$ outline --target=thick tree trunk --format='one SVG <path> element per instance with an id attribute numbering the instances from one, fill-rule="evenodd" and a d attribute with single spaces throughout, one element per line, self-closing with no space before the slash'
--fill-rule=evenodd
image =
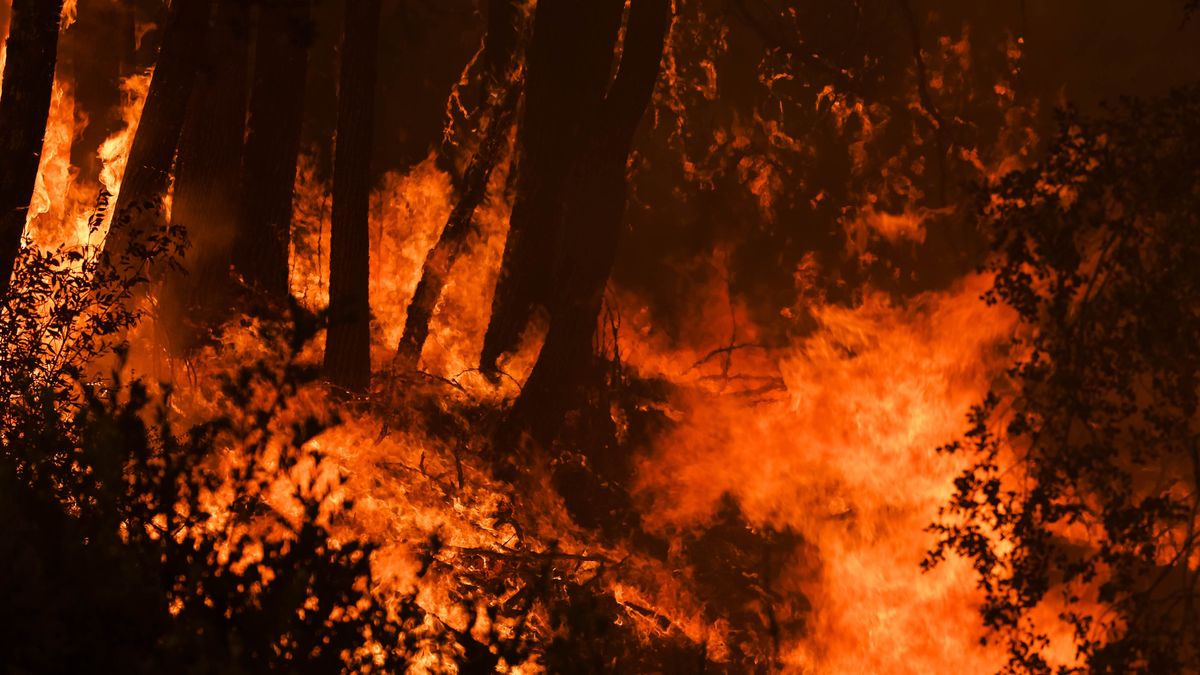
<path id="1" fill-rule="evenodd" d="M 537 5 L 532 39 L 528 50 L 525 105 L 518 136 L 518 173 L 515 198 L 503 259 L 481 357 L 481 369 L 487 374 L 495 371 L 497 358 L 514 349 L 535 305 L 548 305 L 555 238 L 561 223 L 565 179 L 580 148 L 580 120 L 602 100 L 608 81 L 624 3 L 618 0 L 582 3 L 566 0 L 544 0 Z"/>
<path id="2" fill-rule="evenodd" d="M 238 235 L 234 252 L 234 265 L 248 284 L 277 300 L 285 299 L 289 293 L 288 276 L 290 234 L 294 186 L 301 134 L 309 49 L 312 39 L 311 0 L 263 0 L 260 13 L 246 146 Z"/>
<path id="3" fill-rule="evenodd" d="M 197 78 L 188 107 L 176 162 L 172 224 L 186 228 L 191 247 L 186 260 L 187 277 L 174 277 L 167 286 L 168 306 L 179 313 L 178 320 L 170 323 L 187 327 L 222 318 L 218 305 L 227 297 L 232 246 L 236 231 L 247 104 L 249 12 L 243 0 L 217 0 L 210 19 L 211 23 Z"/>
<path id="4" fill-rule="evenodd" d="M 0 295 L 7 292 L 16 258 L 18 254 L 36 179 L 49 111 L 56 60 L 62 0 L 13 0 L 0 105 Z"/>
<path id="5" fill-rule="evenodd" d="M 128 257 L 131 263 L 147 256 L 147 242 L 162 229 L 161 201 L 166 192 L 184 121 L 206 37 L 211 0 L 175 0 L 162 35 L 161 46 L 148 94 L 131 148 L 113 212 L 110 229 L 105 244 L 105 253 L 110 260 Z"/>
<path id="6" fill-rule="evenodd" d="M 338 119 L 335 150 L 330 255 L 330 294 L 329 323 L 324 361 L 326 375 L 333 384 L 353 392 L 364 392 L 370 385 L 369 220 L 372 144 L 381 0 L 355 0 L 346 3 L 338 108 Z"/>
<path id="7" fill-rule="evenodd" d="M 580 403 L 594 363 L 592 342 L 604 291 L 615 257 L 626 204 L 626 165 L 635 132 L 649 102 L 658 76 L 670 17 L 670 0 L 633 0 L 617 76 L 605 99 L 589 112 L 581 136 L 581 151 L 572 165 L 565 191 L 563 228 L 557 238 L 552 285 L 557 295 L 552 307 L 549 332 L 533 370 L 510 414 L 509 429 L 529 430 L 537 440 L 548 442 L 559 429 L 564 413 Z"/>

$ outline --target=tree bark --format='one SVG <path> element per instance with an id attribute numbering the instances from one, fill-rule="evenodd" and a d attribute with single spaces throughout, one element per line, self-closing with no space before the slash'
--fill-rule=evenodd
<path id="1" fill-rule="evenodd" d="M 581 119 L 602 100 L 608 82 L 624 4 L 621 0 L 581 3 L 568 0 L 545 0 L 537 4 L 532 40 L 528 48 L 525 106 L 518 134 L 518 172 L 514 204 L 490 319 L 481 355 L 481 370 L 494 374 L 498 357 L 514 349 L 536 305 L 549 306 L 554 241 L 561 226 L 565 179 L 579 151 Z"/>
<path id="2" fill-rule="evenodd" d="M 486 195 L 491 174 L 500 157 L 512 123 L 519 94 L 519 85 L 514 80 L 504 92 L 498 93 L 484 137 L 464 175 L 464 189 L 437 241 L 425 259 L 420 280 L 408 308 L 404 332 L 393 362 L 393 370 L 412 370 L 416 368 L 429 332 L 429 324 L 452 267 L 474 227 L 474 213 Z"/>
<path id="3" fill-rule="evenodd" d="M 505 86 L 520 39 L 520 11 L 518 0 L 487 0 L 487 25 L 484 48 L 484 59 L 486 71 L 485 86 L 493 89 Z"/>
<path id="4" fill-rule="evenodd" d="M 520 76 L 514 60 L 521 41 L 520 10 L 515 0 L 489 0 L 484 50 L 484 71 L 481 84 L 481 99 L 487 103 L 479 114 L 485 125 L 479 146 L 457 186 L 461 194 L 437 241 L 425 259 L 420 280 L 408 307 L 404 332 L 392 363 L 393 371 L 412 370 L 416 368 L 429 332 L 429 324 L 452 267 L 475 226 L 474 213 L 485 197 L 492 172 L 499 161 L 513 123 L 521 91 Z"/>
<path id="5" fill-rule="evenodd" d="M 177 326 L 223 319 L 218 305 L 227 297 L 232 246 L 236 232 L 247 105 L 249 12 L 243 0 L 217 0 L 210 19 L 210 26 L 196 82 L 188 106 L 176 162 L 172 224 L 186 229 L 191 246 L 186 261 L 187 277 L 174 277 L 168 284 L 166 306 L 178 312 Z"/>
<path id="6" fill-rule="evenodd" d="M 8 291 L 15 261 L 18 255 L 38 170 L 51 98 L 56 60 L 62 0 L 13 0 L 0 105 L 0 296 Z"/>
<path id="7" fill-rule="evenodd" d="M 264 0 L 260 11 L 245 157 L 238 233 L 234 253 L 234 266 L 249 286 L 257 288 L 271 298 L 282 301 L 289 295 L 288 273 L 293 194 L 301 134 L 309 48 L 312 41 L 311 0 Z"/>
<path id="8" fill-rule="evenodd" d="M 342 49 L 334 168 L 330 258 L 330 292 L 329 323 L 324 359 L 325 374 L 333 384 L 351 392 L 365 392 L 370 385 L 369 220 L 372 144 L 381 6 L 380 0 L 354 0 L 346 3 Z"/>
<path id="9" fill-rule="evenodd" d="M 148 243 L 162 228 L 161 201 L 167 189 L 187 110 L 206 37 L 211 0 L 176 0 L 171 9 L 162 37 L 160 50 L 149 90 L 130 151 L 105 244 L 105 254 L 110 260 L 128 257 L 132 261 L 148 257 Z"/>
<path id="10" fill-rule="evenodd" d="M 589 111 L 581 135 L 581 150 L 572 165 L 564 194 L 564 220 L 557 241 L 552 275 L 555 294 L 548 334 L 534 367 L 506 422 L 510 429 L 528 430 L 538 441 L 549 442 L 560 427 L 565 412 L 581 403 L 594 363 L 592 343 L 604 291 L 616 255 L 626 204 L 626 165 L 636 129 L 649 102 L 657 79 L 670 20 L 670 0 L 633 0 L 618 73 L 604 100 Z"/>

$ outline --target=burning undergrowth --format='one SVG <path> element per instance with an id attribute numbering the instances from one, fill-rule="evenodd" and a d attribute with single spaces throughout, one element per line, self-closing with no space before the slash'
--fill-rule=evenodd
<path id="1" fill-rule="evenodd" d="M 695 664 L 848 672 L 883 667 L 901 653 L 915 671 L 946 662 L 977 670 L 995 657 L 973 651 L 972 593 L 966 591 L 961 566 L 923 577 L 917 563 L 932 541 L 918 535 L 947 496 L 957 465 L 928 451 L 965 428 L 962 412 L 983 394 L 1000 365 L 1011 321 L 978 300 L 988 281 L 980 276 L 945 294 L 931 294 L 899 307 L 882 295 L 868 295 L 861 307 L 820 309 L 815 332 L 790 347 L 676 351 L 656 345 L 653 328 L 634 325 L 616 333 L 618 348 L 596 366 L 605 374 L 588 407 L 549 449 L 496 446 L 504 412 L 484 381 L 419 375 L 388 382 L 370 399 L 344 398 L 316 382 L 296 390 L 273 424 L 282 427 L 309 414 L 332 424 L 304 444 L 344 480 L 333 499 L 355 505 L 329 522 L 335 538 L 373 543 L 374 591 L 382 598 L 414 598 L 425 617 L 413 663 L 437 671 L 462 663 L 562 669 L 584 661 L 597 670 L 617 662 L 648 671 Z M 261 360 L 274 371 L 290 340 L 268 321 L 227 325 L 223 338 L 191 361 L 205 370 L 172 395 L 176 413 L 203 419 L 227 405 L 217 372 L 234 372 L 236 364 Z M 939 619 L 955 611 L 960 632 L 950 634 Z M 263 497 L 274 509 L 295 510 L 285 499 Z M 301 360 L 315 361 L 310 345 L 295 344 Z M 316 318 L 297 308 L 301 322 L 316 328 Z"/>
<path id="2" fill-rule="evenodd" d="M 1062 666 L 1113 653 L 1092 630 L 1093 597 L 1121 597 L 1125 610 L 1143 605 L 1091 583 L 1118 562 L 1135 572 L 1177 566 L 1184 585 L 1195 581 L 1186 480 L 1166 488 L 1131 479 L 1175 525 L 1161 538 L 1121 521 L 1145 546 L 1078 568 L 1096 541 L 1051 518 L 1045 532 L 1014 516 L 1022 480 L 1065 484 L 1030 431 L 1075 399 L 1038 386 L 1057 367 L 1102 382 L 1087 392 L 1123 431 L 1168 418 L 1145 410 L 1131 428 L 1111 404 L 1110 369 L 1071 349 L 1081 303 L 1141 300 L 1146 312 L 1187 326 L 1186 295 L 1166 310 L 1142 284 L 1156 262 L 1180 258 L 1193 196 L 1186 92 L 1154 118 L 1163 134 L 1142 138 L 1126 124 L 1070 125 L 1038 165 L 1038 101 L 1024 89 L 1025 38 L 957 15 L 920 14 L 907 2 L 801 9 L 782 3 L 620 3 L 490 2 L 488 33 L 451 88 L 440 138 L 385 171 L 371 166 L 372 55 L 365 49 L 380 2 L 347 3 L 337 87 L 337 132 L 305 117 L 300 84 L 321 84 L 317 34 L 290 35 L 307 3 L 262 3 L 251 17 L 238 2 L 218 0 L 205 26 L 201 0 L 175 0 L 165 23 L 133 23 L 138 38 L 162 41 L 156 65 L 114 79 L 109 126 L 76 158 L 89 131 L 87 81 L 62 68 L 49 91 L 47 124 L 11 287 L 0 306 L 1 518 L 19 524 L 0 539 L 0 584 L 10 602 L 2 645 L 30 670 L 80 670 L 99 660 L 131 670 L 467 672 L 982 672 L 1040 663 L 1042 647 Z M 1194 381 L 1170 373 L 1186 331 L 1161 348 L 1145 330 L 1123 345 L 1105 341 L 1116 332 L 1094 320 L 1086 335 L 1118 364 L 1146 351 L 1170 410 L 1193 411 Z M 206 49 L 206 68 L 188 71 L 187 45 L 235 45 L 253 23 L 255 51 Z M 184 73 L 200 93 L 172 108 L 163 81 L 183 86 Z M 1043 601 L 1064 564 L 1077 594 Z M 1091 478 L 1123 510 L 1119 472 Z M 1093 495 L 1083 494 L 1071 513 L 1099 528 Z M 1127 399 L 1144 404 L 1143 378 L 1131 375 Z M 1043 550 L 1060 565 L 1028 565 Z M 1071 455 L 1085 467 L 1092 444 Z"/>
<path id="3" fill-rule="evenodd" d="M 320 319 L 296 304 L 287 319 L 235 319 L 198 353 L 169 367 L 161 364 L 152 323 L 124 313 L 99 335 L 129 335 L 135 354 L 116 363 L 118 379 L 101 377 L 112 359 L 96 358 L 90 376 L 76 382 L 86 426 L 112 418 L 133 429 L 156 429 L 153 442 L 118 434 L 118 442 L 148 449 L 125 465 L 178 461 L 159 479 L 203 486 L 138 516 L 105 514 L 121 532 L 136 526 L 174 538 L 186 560 L 203 560 L 196 590 L 226 578 L 229 589 L 271 584 L 270 572 L 247 576 L 248 565 L 294 573 L 287 542 L 315 535 L 329 547 L 331 570 L 357 570 L 357 592 L 391 614 L 356 615 L 355 622 L 402 631 L 405 648 L 358 654 L 366 666 L 397 658 L 423 670 L 482 667 L 561 670 L 584 663 L 598 671 L 618 662 L 642 671 L 709 666 L 851 672 L 895 662 L 876 647 L 884 639 L 919 670 L 930 664 L 958 663 L 973 668 L 988 657 L 965 651 L 974 641 L 970 597 L 952 574 L 933 587 L 914 564 L 929 542 L 893 531 L 919 532 L 949 488 L 941 478 L 954 471 L 927 450 L 962 429 L 961 410 L 978 398 L 1003 356 L 994 350 L 1011 325 L 977 300 L 987 281 L 980 277 L 947 294 L 931 294 L 902 307 L 873 294 L 858 308 L 822 308 L 815 332 L 788 348 L 669 349 L 636 316 L 614 332 L 590 403 L 550 449 L 496 447 L 503 410 L 486 381 L 419 375 L 388 382 L 370 399 L 347 398 L 312 379 Z M 181 373 L 174 384 L 148 399 L 141 384 L 120 385 L 120 372 Z M 194 627 L 184 609 L 199 599 L 165 593 L 160 608 L 186 629 Z M 928 619 L 931 612 L 961 611 L 957 637 Z M 58 279 L 95 273 L 94 260 L 80 270 L 64 267 Z M 149 480 L 130 489 L 153 492 L 163 486 Z M 243 621 L 247 615 L 234 607 L 224 620 Z M 271 602 L 249 593 L 250 610 Z M 97 343 L 91 357 L 104 357 L 110 343 Z M 81 325 L 67 323 L 63 337 L 80 334 Z M 323 604 L 297 606 L 301 618 Z M 297 658 L 286 648 L 269 658 Z M 94 289 L 78 281 L 78 298 Z M 79 440 L 96 433 L 83 425 Z"/>
<path id="4" fill-rule="evenodd" d="M 295 615 L 275 626 L 271 651 L 244 653 L 250 664 L 330 656 L 324 638 L 347 646 L 334 651 L 370 669 L 404 662 L 416 670 L 687 671 L 708 668 L 856 672 L 887 667 L 977 669 L 995 659 L 974 647 L 972 601 L 955 568 L 931 584 L 916 565 L 929 543 L 918 535 L 946 494 L 954 467 L 927 452 L 960 430 L 964 413 L 1002 361 L 995 349 L 1012 323 L 979 302 L 986 278 L 904 301 L 866 290 L 858 302 L 838 307 L 807 291 L 816 272 L 797 269 L 795 311 L 805 322 L 787 341 L 764 342 L 753 313 L 717 281 L 692 289 L 707 311 L 684 330 L 687 342 L 663 334 L 637 293 L 610 289 L 586 399 L 549 447 L 505 432 L 505 411 L 529 375 L 546 328 L 535 323 L 496 379 L 472 369 L 486 325 L 495 272 L 455 274 L 433 316 L 432 338 L 417 372 L 392 372 L 367 396 L 346 395 L 317 381 L 329 284 L 323 268 L 331 228 L 327 189 L 307 158 L 297 172 L 291 278 L 295 305 L 263 304 L 251 293 L 186 356 L 172 353 L 173 315 L 158 310 L 160 268 L 149 291 L 121 291 L 113 298 L 141 308 L 92 333 L 114 337 L 94 349 L 70 390 L 97 420 L 118 419 L 133 428 L 118 440 L 145 451 L 126 460 L 128 468 L 178 462 L 156 480 L 197 486 L 171 501 L 152 501 L 125 517 L 105 514 L 119 529 L 146 528 L 151 552 L 166 547 L 169 565 L 190 565 L 182 592 L 163 590 L 160 605 L 146 608 L 167 631 L 220 632 L 205 621 L 238 623 L 263 610 Z M 374 369 L 386 373 L 423 260 L 453 208 L 451 178 L 430 158 L 407 173 L 388 175 L 373 196 L 372 257 L 381 263 L 372 280 Z M 80 301 L 99 283 L 99 245 L 112 217 L 107 196 L 97 209 L 38 212 L 35 238 L 85 246 L 57 278 L 76 281 Z M 497 170 L 459 269 L 498 270 L 509 216 L 507 164 Z M 105 143 L 102 195 L 115 195 L 149 79 L 128 80 L 127 127 Z M 281 583 L 316 577 L 295 548 L 301 541 L 321 560 L 330 586 L 272 596 Z M 125 511 L 165 484 L 150 481 L 115 499 L 107 508 Z M 760 208 L 770 211 L 778 180 L 749 185 Z M 71 137 L 47 138 L 46 181 Z M 873 230 L 916 238 L 920 218 Z M 729 253 L 719 249 L 706 266 L 728 279 Z M 59 176 L 47 200 L 84 190 Z M 184 640 L 175 657 L 212 646 Z M 124 341 L 133 348 L 116 363 L 109 348 Z M 87 463 L 66 469 L 69 481 L 89 475 Z M 955 632 L 928 618 L 953 613 Z M 39 267 L 26 262 L 21 272 L 33 280 Z M 70 116 L 69 98 L 62 100 L 57 115 Z M 74 231 L 53 229 L 55 217 Z"/>

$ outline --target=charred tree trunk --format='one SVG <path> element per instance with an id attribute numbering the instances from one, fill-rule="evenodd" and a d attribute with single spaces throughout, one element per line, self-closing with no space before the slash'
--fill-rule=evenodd
<path id="1" fill-rule="evenodd" d="M 128 256 L 132 261 L 145 257 L 147 241 L 161 229 L 161 201 L 168 187 L 171 170 L 178 147 L 186 112 L 196 78 L 199 61 L 206 37 L 211 0 L 177 0 L 173 5 L 162 35 L 161 46 L 147 98 L 130 151 L 105 244 L 105 253 L 110 259 Z"/>
<path id="2" fill-rule="evenodd" d="M 521 91 L 521 81 L 514 58 L 520 42 L 520 10 L 514 0 L 488 0 L 488 25 L 484 47 L 485 70 L 481 85 L 483 92 L 482 99 L 487 102 L 479 114 L 485 124 L 479 146 L 457 186 L 461 194 L 434 246 L 425 259 L 420 280 L 407 311 L 405 329 L 392 364 L 393 371 L 416 369 L 429 332 L 429 324 L 452 267 L 475 226 L 474 213 L 485 197 L 492 172 L 500 159 L 510 133 Z"/>
<path id="3" fill-rule="evenodd" d="M 248 40 L 250 29 L 248 8 L 242 0 L 217 0 L 210 19 L 211 23 L 197 78 L 188 107 L 176 162 L 172 224 L 186 228 L 191 244 L 186 263 L 188 278 L 174 277 L 167 287 L 168 307 L 179 311 L 179 319 L 170 324 L 188 327 L 222 318 L 218 306 L 227 295 L 232 244 L 236 232 L 247 101 Z M 183 338 L 194 335 L 196 331 L 186 330 Z"/>
<path id="4" fill-rule="evenodd" d="M 594 363 L 592 343 L 604 290 L 615 259 L 626 203 L 626 166 L 634 135 L 649 102 L 658 76 L 670 18 L 671 0 L 633 0 L 617 77 L 603 101 L 588 113 L 582 134 L 581 151 L 572 165 L 565 192 L 563 225 L 557 241 L 552 284 L 557 296 L 552 306 L 549 332 L 533 370 L 511 412 L 508 428 L 529 430 L 539 441 L 548 442 L 558 430 L 565 412 L 580 403 Z"/>
<path id="5" fill-rule="evenodd" d="M 560 226 L 566 177 L 579 151 L 581 120 L 601 102 L 608 81 L 624 3 L 619 0 L 583 3 L 560 0 L 546 0 L 537 4 L 532 40 L 528 49 L 525 108 L 518 135 L 519 155 L 515 198 L 501 269 L 481 356 L 481 370 L 494 374 L 498 357 L 514 349 L 536 305 L 549 306 L 551 298 L 547 294 L 552 284 L 552 263 L 556 236 Z"/>
<path id="6" fill-rule="evenodd" d="M 311 0 L 264 0 L 260 12 L 246 146 L 238 235 L 234 252 L 234 265 L 247 284 L 280 301 L 288 296 L 289 249 L 294 187 L 301 134 L 309 49 L 312 39 Z"/>
<path id="7" fill-rule="evenodd" d="M 334 168 L 330 258 L 330 292 L 329 323 L 324 359 L 325 373 L 332 383 L 349 391 L 362 392 L 368 389 L 370 381 L 369 224 L 370 174 L 381 0 L 354 0 L 346 3 L 342 49 Z"/>
<path id="8" fill-rule="evenodd" d="M 484 59 L 486 71 L 485 85 L 494 89 L 505 85 L 520 39 L 521 12 L 517 0 L 489 0 L 487 6 L 487 25 L 484 48 Z"/>
<path id="9" fill-rule="evenodd" d="M 12 11 L 0 105 L 0 295 L 7 293 L 15 261 L 18 255 L 38 170 L 51 98 L 56 60 L 62 0 L 13 0 Z"/>
<path id="10" fill-rule="evenodd" d="M 512 123 L 519 94 L 519 85 L 513 81 L 505 92 L 499 93 L 480 146 L 464 174 L 463 191 L 437 241 L 425 259 L 420 280 L 408 308 L 404 332 L 392 366 L 397 370 L 411 370 L 416 368 L 429 332 L 429 324 L 434 310 L 444 288 L 450 271 L 473 229 L 475 211 L 486 195 L 490 177 L 500 157 Z"/>

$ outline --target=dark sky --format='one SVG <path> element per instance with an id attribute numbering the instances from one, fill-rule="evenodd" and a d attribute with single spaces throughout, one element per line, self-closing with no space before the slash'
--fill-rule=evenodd
<path id="1" fill-rule="evenodd" d="M 1196 81 L 1200 75 L 1200 15 L 1183 27 L 1182 1 L 1178 0 L 1025 0 L 1026 16 L 1027 76 L 1032 87 L 1041 92 L 1063 92 L 1068 99 L 1082 106 L 1091 106 L 1101 99 L 1124 95 L 1151 95 L 1163 92 L 1171 86 Z"/>

